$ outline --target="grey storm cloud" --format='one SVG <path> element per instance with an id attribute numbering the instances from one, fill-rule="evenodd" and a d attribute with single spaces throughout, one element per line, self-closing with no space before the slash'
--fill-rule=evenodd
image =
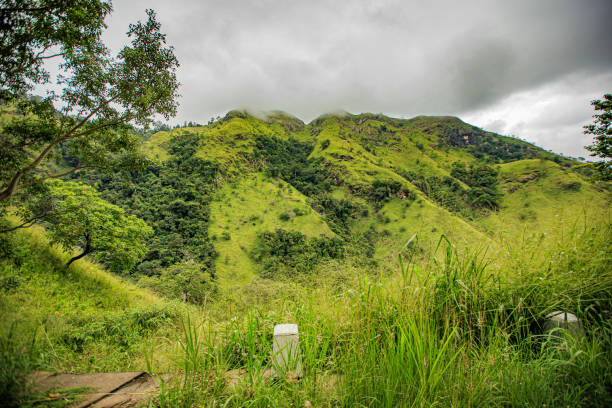
<path id="1" fill-rule="evenodd" d="M 449 114 L 474 119 L 480 127 L 495 122 L 500 131 L 521 130 L 518 136 L 529 139 L 530 129 L 539 132 L 537 142 L 549 148 L 571 154 L 581 154 L 584 140 L 555 145 L 553 136 L 546 138 L 541 128 L 548 120 L 552 134 L 559 125 L 569 133 L 572 125 L 580 135 L 582 124 L 590 118 L 588 100 L 612 91 L 612 24 L 612 2 L 608 0 L 470 1 L 357 1 L 315 0 L 305 1 L 237 0 L 207 1 L 115 0 L 105 39 L 116 50 L 123 44 L 128 23 L 144 18 L 144 8 L 155 9 L 181 64 L 178 74 L 182 85 L 181 107 L 176 121 L 207 121 L 210 117 L 237 108 L 260 110 L 285 110 L 307 121 L 323 113 L 342 109 L 352 112 L 379 112 L 402 117 L 424 114 Z M 560 125 L 557 114 L 527 120 L 510 114 L 506 105 L 522 94 L 522 103 L 537 103 L 535 96 L 552 99 L 556 96 L 586 98 L 558 107 L 569 115 Z M 585 106 L 575 114 L 575 106 Z"/>

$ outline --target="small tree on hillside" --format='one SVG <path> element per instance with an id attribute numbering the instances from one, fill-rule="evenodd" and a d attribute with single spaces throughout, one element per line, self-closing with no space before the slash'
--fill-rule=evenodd
<path id="1" fill-rule="evenodd" d="M 134 216 L 126 216 L 121 208 L 103 200 L 94 188 L 78 183 L 53 180 L 47 182 L 49 189 L 45 197 L 30 201 L 19 210 L 22 219 L 30 220 L 38 213 L 37 222 L 43 222 L 47 228 L 51 242 L 61 244 L 68 252 L 80 247 L 80 253 L 69 260 L 66 266 L 90 253 L 103 262 L 114 272 L 122 272 L 130 269 L 146 254 L 145 238 L 152 234 L 152 229 L 142 220 Z"/>
<path id="2" fill-rule="evenodd" d="M 163 270 L 160 276 L 143 277 L 139 280 L 139 284 L 145 287 L 149 287 L 166 297 L 174 299 L 180 299 L 185 302 L 201 305 L 209 298 L 216 294 L 217 290 L 215 281 L 205 266 L 194 261 L 188 260 L 173 265 Z"/>
<path id="3" fill-rule="evenodd" d="M 593 100 L 591 103 L 595 110 L 601 112 L 593 116 L 595 119 L 593 124 L 586 125 L 584 133 L 589 134 L 594 136 L 594 144 L 585 147 L 591 152 L 591 156 L 603 158 L 603 160 L 595 165 L 599 171 L 603 179 L 608 180 L 612 180 L 612 94 L 605 94 L 603 100 Z"/>
<path id="4" fill-rule="evenodd" d="M 156 114 L 171 118 L 176 112 L 178 83 L 176 77 L 177 60 L 171 47 L 167 45 L 154 12 L 147 9 L 147 21 L 130 25 L 127 34 L 132 41 L 113 58 L 101 39 L 104 20 L 111 10 L 110 2 L 96 0 L 4 0 L 0 6 L 0 101 L 16 114 L 0 131 L 0 207 L 6 207 L 9 199 L 19 192 L 25 193 L 35 187 L 43 186 L 46 179 L 62 177 L 83 168 L 141 168 L 148 162 L 138 149 L 140 138 L 131 130 L 133 124 L 147 126 Z M 58 91 L 52 91 L 44 98 L 27 98 L 26 93 L 34 87 L 47 85 Z M 49 159 L 59 152 L 70 158 L 68 169 L 49 165 Z M 59 75 L 53 78 L 45 69 L 44 62 L 50 59 L 59 60 Z"/>

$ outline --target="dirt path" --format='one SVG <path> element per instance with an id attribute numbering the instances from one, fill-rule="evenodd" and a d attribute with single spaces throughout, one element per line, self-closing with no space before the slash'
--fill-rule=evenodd
<path id="1" fill-rule="evenodd" d="M 61 398 L 61 394 L 53 391 L 86 387 L 91 388 L 74 406 L 80 408 L 90 408 L 131 407 L 143 400 L 154 395 L 158 387 L 154 379 L 147 373 L 140 371 L 138 372 L 108 373 L 66 374 L 46 372 L 36 372 L 30 377 L 34 385 L 32 390 L 36 392 L 47 392 L 50 398 Z"/>

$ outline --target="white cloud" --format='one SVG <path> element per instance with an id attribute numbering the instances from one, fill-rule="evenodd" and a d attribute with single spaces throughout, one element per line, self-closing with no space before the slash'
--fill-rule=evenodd
<path id="1" fill-rule="evenodd" d="M 592 137 L 583 133 L 583 126 L 592 122 L 593 109 L 589 102 L 594 99 L 601 99 L 604 90 L 612 90 L 612 73 L 593 76 L 576 73 L 532 89 L 514 93 L 494 104 L 482 109 L 462 114 L 462 119 L 485 129 L 507 135 L 512 135 L 534 143 L 544 148 L 575 157 L 588 157 L 588 153 L 583 147 L 592 143 Z"/>
<path id="2" fill-rule="evenodd" d="M 174 122 L 193 121 L 204 122 L 231 109 L 284 110 L 308 121 L 323 113 L 338 110 L 381 113 L 399 117 L 442 114 L 459 116 L 480 126 L 521 137 L 558 152 L 574 155 L 584 155 L 583 145 L 590 143 L 580 127 L 592 116 L 589 100 L 612 91 L 612 54 L 610 50 L 612 3 L 608 0 L 592 0 L 587 3 L 570 0 L 477 1 L 333 0 L 231 0 L 217 1 L 115 0 L 105 40 L 116 52 L 125 42 L 128 24 L 145 17 L 144 8 L 155 9 L 180 62 L 181 106 Z"/>

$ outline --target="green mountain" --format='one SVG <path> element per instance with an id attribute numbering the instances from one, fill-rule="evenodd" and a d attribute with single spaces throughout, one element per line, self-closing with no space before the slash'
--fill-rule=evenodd
<path id="1" fill-rule="evenodd" d="M 326 114 L 307 124 L 288 114 L 276 111 L 256 116 L 244 111 L 231 111 L 223 118 L 207 126 L 179 128 L 152 134 L 143 147 L 158 164 L 143 174 L 88 175 L 84 178 L 103 192 L 104 197 L 147 221 L 157 231 L 146 258 L 131 274 L 156 278 L 168 265 L 195 259 L 213 278 L 222 291 L 250 284 L 259 279 L 284 281 L 295 279 L 310 281 L 321 276 L 349 274 L 355 270 L 389 274 L 397 268 L 398 256 L 423 255 L 436 246 L 443 235 L 460 249 L 482 250 L 494 257 L 500 240 L 526 232 L 545 231 L 553 228 L 560 215 L 609 217 L 609 191 L 582 175 L 579 162 L 548 152 L 524 141 L 488 132 L 453 117 L 420 116 L 409 120 L 371 114 Z"/>

